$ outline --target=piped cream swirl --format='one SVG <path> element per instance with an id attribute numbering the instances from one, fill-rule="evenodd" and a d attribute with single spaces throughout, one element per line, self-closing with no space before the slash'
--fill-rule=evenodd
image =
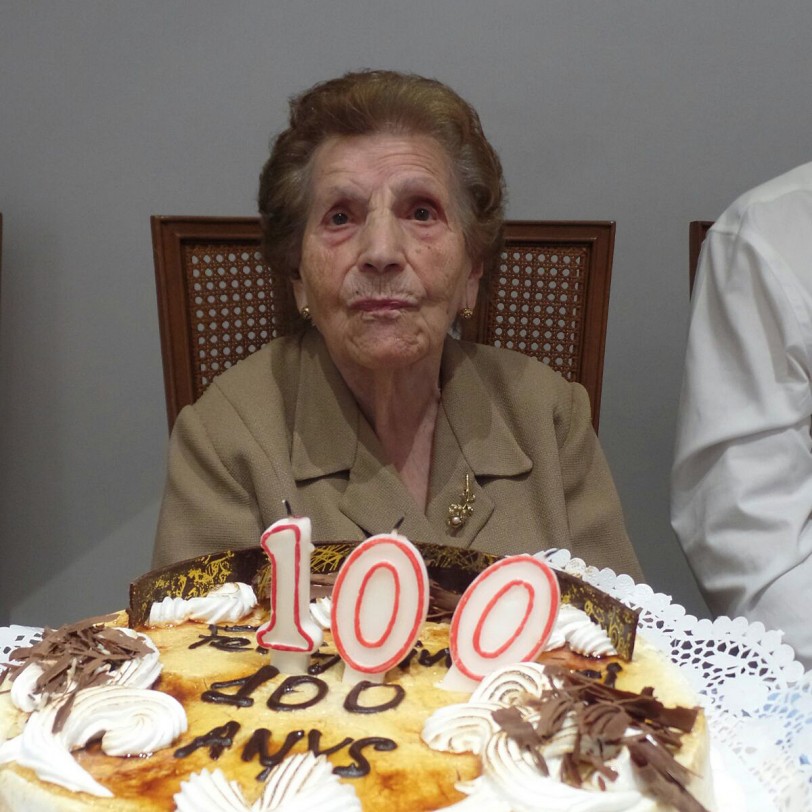
<path id="1" fill-rule="evenodd" d="M 583 610 L 569 604 L 561 603 L 553 630 L 544 648 L 547 651 L 559 648 L 566 644 L 574 651 L 582 655 L 592 657 L 613 656 L 617 653 L 606 631 L 592 620 Z"/>
<path id="2" fill-rule="evenodd" d="M 220 770 L 197 772 L 181 784 L 181 790 L 174 796 L 177 812 L 362 812 L 361 804 L 352 786 L 341 782 L 333 772 L 330 763 L 325 757 L 306 752 L 287 758 L 271 771 L 260 798 L 249 808 L 238 784 L 227 780 Z"/>
<path id="3" fill-rule="evenodd" d="M 105 685 L 81 690 L 76 693 L 73 705 L 62 729 L 53 733 L 54 721 L 63 699 L 31 714 L 21 734 L 0 746 L 0 763 L 14 761 L 35 771 L 41 780 L 58 784 L 72 791 L 81 791 L 101 797 L 110 797 L 111 793 L 94 779 L 71 757 L 71 751 L 83 747 L 91 740 L 101 736 L 101 748 L 107 755 L 118 756 L 147 755 L 170 744 L 187 728 L 185 710 L 173 697 L 158 691 L 112 685 Z"/>
<path id="4" fill-rule="evenodd" d="M 250 585 L 239 582 L 226 582 L 204 596 L 187 599 L 167 596 L 162 601 L 153 603 L 150 609 L 149 626 L 175 625 L 191 620 L 209 623 L 237 622 L 248 614 L 257 605 L 257 599 Z"/>

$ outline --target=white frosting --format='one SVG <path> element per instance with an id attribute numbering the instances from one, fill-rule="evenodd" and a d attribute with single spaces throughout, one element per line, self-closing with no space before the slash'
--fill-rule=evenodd
<path id="1" fill-rule="evenodd" d="M 314 620 L 325 630 L 329 630 L 331 621 L 331 610 L 332 602 L 330 597 L 323 597 L 310 603 L 310 613 Z"/>
<path id="2" fill-rule="evenodd" d="M 226 582 L 204 596 L 187 599 L 166 596 L 161 602 L 154 602 L 150 609 L 148 626 L 175 625 L 190 620 L 211 623 L 235 622 L 246 616 L 257 605 L 257 599 L 250 585 L 238 582 Z"/>
<path id="3" fill-rule="evenodd" d="M 562 603 L 551 634 L 543 650 L 547 651 L 561 647 L 566 644 L 574 651 L 582 655 L 594 657 L 611 656 L 617 653 L 606 631 L 593 621 L 589 617 L 583 610 L 569 604 Z"/>
<path id="4" fill-rule="evenodd" d="M 173 697 L 158 691 L 112 685 L 105 685 L 78 691 L 64 726 L 57 734 L 53 732 L 54 719 L 65 698 L 32 713 L 21 734 L 0 746 L 0 763 L 14 761 L 35 771 L 41 780 L 58 784 L 72 791 L 81 791 L 108 798 L 112 794 L 91 777 L 70 755 L 71 750 L 83 747 L 91 740 L 101 735 L 101 747 L 106 754 L 114 756 L 147 755 L 170 744 L 187 728 L 185 710 Z"/>
<path id="5" fill-rule="evenodd" d="M 544 666 L 535 662 L 523 662 L 502 667 L 493 672 L 481 681 L 471 696 L 470 701 L 474 703 L 489 702 L 504 706 L 512 705 L 525 694 L 536 697 L 540 696 L 543 690 L 553 687 L 553 682 L 548 676 Z"/>
<path id="6" fill-rule="evenodd" d="M 181 782 L 181 790 L 173 796 L 177 812 L 245 812 L 250 809 L 244 798 L 237 782 L 227 780 L 221 770 L 216 769 L 212 772 L 204 768 L 201 772 L 190 775 L 189 779 Z"/>
<path id="7" fill-rule="evenodd" d="M 493 712 L 501 707 L 498 703 L 471 703 L 450 705 L 440 708 L 426 721 L 421 734 L 422 739 L 434 750 L 457 753 L 470 752 L 479 755 L 485 743 L 499 728 L 493 717 Z"/>
<path id="8" fill-rule="evenodd" d="M 107 754 L 113 756 L 147 755 L 172 743 L 187 727 L 186 715 L 182 705 L 173 697 L 164 692 L 117 686 L 101 686 L 80 691 L 60 734 L 70 749 L 82 747 L 101 734 L 101 748 Z"/>
<path id="9" fill-rule="evenodd" d="M 361 805 L 352 786 L 341 782 L 332 771 L 332 766 L 325 756 L 314 756 L 310 751 L 287 758 L 271 771 L 260 798 L 249 808 L 237 783 L 228 781 L 219 769 L 211 773 L 207 770 L 191 775 L 188 781 L 181 782 L 181 790 L 174 796 L 177 812 L 361 812 Z"/>

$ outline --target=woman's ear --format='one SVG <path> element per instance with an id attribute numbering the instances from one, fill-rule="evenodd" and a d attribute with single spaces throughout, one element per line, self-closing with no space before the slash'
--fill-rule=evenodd
<path id="1" fill-rule="evenodd" d="M 301 311 L 307 304 L 307 299 L 302 279 L 297 270 L 292 279 L 292 285 L 294 296 L 296 302 L 297 310 Z"/>
<path id="2" fill-rule="evenodd" d="M 464 305 L 472 310 L 475 308 L 481 279 L 483 274 L 484 267 L 482 261 L 479 261 L 473 265 L 466 282 Z"/>

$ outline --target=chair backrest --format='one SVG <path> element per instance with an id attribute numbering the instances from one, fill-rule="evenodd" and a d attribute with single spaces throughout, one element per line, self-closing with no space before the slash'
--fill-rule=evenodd
<path id="1" fill-rule="evenodd" d="M 699 256 L 703 242 L 709 229 L 713 225 L 713 221 L 697 220 L 689 223 L 689 296 L 692 292 L 696 274 Z"/>
<path id="2" fill-rule="evenodd" d="M 217 375 L 270 340 L 302 326 L 289 285 L 271 276 L 262 260 L 258 218 L 155 216 L 151 218 L 168 423 L 171 428 L 182 407 L 196 400 Z M 479 301 L 475 318 L 463 324 L 463 338 L 521 351 L 549 364 L 570 380 L 581 382 L 590 394 L 594 428 L 598 429 L 604 351 L 615 228 L 614 222 L 546 222 L 514 221 L 506 223 L 505 246 L 501 259 Z"/>
<path id="3" fill-rule="evenodd" d="M 505 225 L 505 244 L 500 261 L 481 292 L 475 318 L 463 326 L 463 338 L 519 351 L 545 362 L 569 380 L 579 382 L 586 388 L 590 398 L 594 429 L 598 429 L 615 228 L 614 221 L 508 221 Z"/>

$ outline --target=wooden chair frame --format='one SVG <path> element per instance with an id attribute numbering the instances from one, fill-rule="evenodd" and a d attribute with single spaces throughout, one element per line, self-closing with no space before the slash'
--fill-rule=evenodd
<path id="1" fill-rule="evenodd" d="M 615 226 L 612 221 L 509 221 L 505 227 L 505 250 L 501 264 L 484 282 L 475 317 L 462 325 L 463 338 L 515 349 L 550 363 L 570 379 L 579 381 L 587 390 L 592 407 L 593 426 L 598 429 Z M 180 410 L 199 396 L 206 384 L 201 381 L 195 347 L 196 331 L 202 328 L 195 321 L 194 294 L 188 270 L 189 252 L 202 245 L 227 253 L 231 247 L 259 249 L 261 235 L 258 217 L 197 217 L 153 216 L 151 220 L 168 424 L 170 431 Z M 274 281 L 264 272 L 266 290 L 274 285 L 273 296 L 266 299 L 268 316 L 261 343 L 291 331 L 301 325 L 288 284 Z M 555 354 L 566 343 L 566 363 Z M 544 281 L 533 275 L 540 266 Z M 565 327 L 555 321 L 564 318 Z M 505 283 L 514 286 L 506 292 Z"/>

